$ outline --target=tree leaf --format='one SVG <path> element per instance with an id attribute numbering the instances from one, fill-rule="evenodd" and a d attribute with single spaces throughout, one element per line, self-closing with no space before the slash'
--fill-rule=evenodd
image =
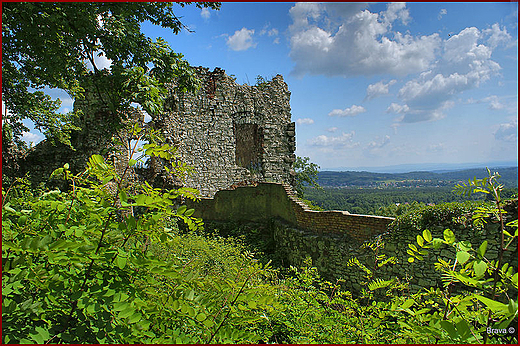
<path id="1" fill-rule="evenodd" d="M 452 244 L 454 243 L 456 239 L 454 233 L 449 229 L 445 229 L 443 233 L 444 239 L 445 240 L 447 244 Z"/>
<path id="2" fill-rule="evenodd" d="M 508 313 L 509 311 L 508 304 L 504 304 L 500 302 L 479 295 L 475 295 L 475 298 L 479 300 L 483 303 L 495 313 L 502 314 Z"/>
<path id="3" fill-rule="evenodd" d="M 483 257 L 484 257 L 486 250 L 487 250 L 488 242 L 486 239 L 479 247 L 478 251 L 477 251 L 480 256 Z"/>
<path id="4" fill-rule="evenodd" d="M 407 299 L 400 307 L 402 309 L 406 309 L 412 306 L 415 302 L 415 300 L 411 298 Z"/>
<path id="5" fill-rule="evenodd" d="M 455 340 L 459 338 L 459 336 L 456 330 L 454 325 L 449 321 L 445 320 L 441 320 L 440 323 L 441 327 L 447 332 L 451 339 Z"/>
<path id="6" fill-rule="evenodd" d="M 125 257 L 118 255 L 116 259 L 116 264 L 120 269 L 124 269 L 124 268 L 126 265 L 127 261 L 127 257 Z"/>
<path id="7" fill-rule="evenodd" d="M 458 251 L 456 255 L 457 260 L 461 265 L 467 262 L 470 257 L 470 255 L 468 252 L 464 251 Z"/>
<path id="8" fill-rule="evenodd" d="M 480 277 L 482 277 L 485 273 L 487 269 L 487 265 L 485 261 L 481 260 L 475 260 L 473 263 L 473 268 L 475 272 L 475 276 L 479 278 Z"/>
<path id="9" fill-rule="evenodd" d="M 421 235 L 417 235 L 416 240 L 417 240 L 417 244 L 421 247 L 423 247 L 424 243 L 424 240 L 422 236 Z"/>
<path id="10" fill-rule="evenodd" d="M 119 193 L 119 198 L 121 202 L 126 202 L 128 201 L 128 197 L 125 191 L 124 190 L 120 190 Z"/>
<path id="11" fill-rule="evenodd" d="M 426 229 L 427 230 L 423 230 L 423 236 L 424 240 L 428 241 L 426 242 L 431 242 L 432 240 L 432 236 L 430 231 Z"/>

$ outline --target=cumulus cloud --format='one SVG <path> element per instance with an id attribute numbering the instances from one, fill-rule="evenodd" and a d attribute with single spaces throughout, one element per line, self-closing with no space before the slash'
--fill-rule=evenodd
<path id="1" fill-rule="evenodd" d="M 313 124 L 314 122 L 314 120 L 310 118 L 300 118 L 296 120 L 296 122 L 298 125 L 309 124 Z"/>
<path id="2" fill-rule="evenodd" d="M 351 116 L 355 116 L 366 111 L 365 107 L 354 105 L 352 106 L 347 108 L 343 110 L 339 109 L 335 109 L 331 111 L 328 115 L 331 116 L 337 116 L 342 117 Z"/>
<path id="3" fill-rule="evenodd" d="M 477 28 L 471 27 L 464 29 L 458 34 L 452 36 L 444 42 L 443 54 L 438 65 L 433 69 L 423 72 L 416 78 L 409 81 L 399 90 L 398 95 L 404 104 L 399 106 L 391 105 L 387 111 L 406 115 L 398 121 L 409 122 L 428 121 L 442 119 L 445 115 L 443 111 L 452 106 L 454 96 L 471 89 L 478 88 L 480 84 L 488 80 L 493 76 L 498 74 L 500 70 L 500 65 L 490 58 L 493 50 L 491 45 L 486 46 L 484 40 L 485 36 Z M 498 103 L 494 103 L 495 108 Z M 500 30 L 496 28 L 491 30 Z"/>
<path id="4" fill-rule="evenodd" d="M 292 73 L 299 78 L 307 74 L 350 77 L 359 75 L 368 76 L 378 75 L 413 76 L 399 88 L 397 95 L 399 102 L 394 102 L 387 108 L 387 112 L 399 114 L 397 122 L 414 122 L 438 120 L 446 116 L 445 111 L 453 106 L 457 96 L 468 90 L 479 88 L 481 84 L 500 74 L 501 66 L 491 58 L 493 51 L 500 46 L 509 48 L 517 44 L 503 25 L 495 24 L 483 30 L 472 27 L 464 28 L 443 41 L 437 33 L 429 35 L 413 35 L 392 29 L 398 21 L 405 25 L 412 20 L 405 3 L 389 3 L 384 11 L 377 13 L 371 12 L 365 4 L 311 3 L 297 3 L 289 11 L 292 21 L 288 31 L 290 39 L 290 56 L 295 64 Z M 380 81 L 367 87 L 365 100 L 388 94 L 390 86 L 397 82 Z M 343 110 L 335 109 L 328 115 L 345 116 L 355 115 L 352 108 Z M 490 101 L 491 107 L 498 110 L 499 103 Z M 447 9 L 440 9 L 439 18 L 447 14 Z"/>
<path id="5" fill-rule="evenodd" d="M 399 20 L 405 25 L 407 25 L 411 19 L 410 14 L 409 16 L 409 11 L 406 7 L 406 3 L 391 2 L 387 6 L 387 11 L 381 12 L 381 16 L 389 23 Z"/>
<path id="6" fill-rule="evenodd" d="M 484 98 L 476 100 L 477 99 L 470 98 L 465 101 L 465 103 L 470 104 L 488 104 L 488 108 L 492 110 L 500 110 L 505 111 L 512 114 L 518 114 L 517 99 L 517 95 L 503 96 L 499 97 L 496 95 L 491 95 Z"/>
<path id="7" fill-rule="evenodd" d="M 275 44 L 279 44 L 280 42 L 280 38 L 278 37 L 279 33 L 278 29 L 274 28 L 270 28 L 271 23 L 267 23 L 264 27 L 259 33 L 260 36 L 265 35 L 266 35 L 269 37 L 274 37 L 273 43 Z"/>
<path id="8" fill-rule="evenodd" d="M 483 30 L 483 34 L 487 37 L 487 42 L 491 48 L 495 48 L 501 44 L 505 44 L 507 46 L 512 43 L 512 38 L 505 28 L 501 29 L 498 23 L 494 23 L 491 28 Z"/>
<path id="9" fill-rule="evenodd" d="M 494 133 L 495 139 L 510 142 L 516 142 L 518 138 L 518 122 L 516 119 L 509 123 L 501 124 L 500 124 L 498 128 Z"/>
<path id="10" fill-rule="evenodd" d="M 367 92 L 366 99 L 369 100 L 381 95 L 384 95 L 389 93 L 389 87 L 397 82 L 396 80 L 391 80 L 390 82 L 385 84 L 382 80 L 374 84 L 370 84 L 367 88 Z"/>
<path id="11" fill-rule="evenodd" d="M 246 50 L 252 47 L 256 47 L 257 44 L 253 42 L 253 37 L 255 30 L 253 29 L 246 29 L 244 26 L 241 30 L 237 30 L 232 36 L 228 37 L 227 42 L 226 42 L 229 48 L 235 51 L 241 51 Z"/>
<path id="12" fill-rule="evenodd" d="M 209 19 L 211 15 L 211 14 L 208 8 L 203 8 L 200 13 L 201 17 L 205 19 Z"/>
<path id="13" fill-rule="evenodd" d="M 387 73 L 402 75 L 423 71 L 429 67 L 435 61 L 435 51 L 440 47 L 441 41 L 438 34 L 414 37 L 410 35 L 391 31 L 392 23 L 398 20 L 406 24 L 410 19 L 408 11 L 403 3 L 392 3 L 388 4 L 387 10 L 380 13 L 373 13 L 358 6 L 347 5 L 339 20 L 332 21 L 331 18 L 338 17 L 331 10 L 341 5 L 298 3 L 289 11 L 293 22 L 289 28 L 291 49 L 290 56 L 296 64 L 293 73 L 300 77 L 306 74 L 322 74 L 330 76 L 338 75 L 347 77 L 357 75 L 373 75 Z"/>
<path id="14" fill-rule="evenodd" d="M 336 127 L 331 127 L 327 129 L 327 131 L 332 133 L 338 130 L 338 128 Z"/>
<path id="15" fill-rule="evenodd" d="M 341 136 L 331 136 L 321 135 L 308 140 L 308 144 L 312 146 L 321 147 L 332 147 L 337 149 L 346 148 L 353 148 L 359 146 L 359 143 L 352 140 L 356 132 L 352 131 L 348 133 L 343 132 Z"/>
<path id="16" fill-rule="evenodd" d="M 498 96 L 496 95 L 492 95 L 483 99 L 484 102 L 489 102 L 489 108 L 493 110 L 500 110 L 505 108 L 505 105 L 500 102 Z"/>
<path id="17" fill-rule="evenodd" d="M 406 104 L 404 105 L 400 105 L 396 103 L 392 103 L 387 109 L 387 112 L 390 113 L 395 113 L 399 114 L 408 112 L 410 109 Z"/>

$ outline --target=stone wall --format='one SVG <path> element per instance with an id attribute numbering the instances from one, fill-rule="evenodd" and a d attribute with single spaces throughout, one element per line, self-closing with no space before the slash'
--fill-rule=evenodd
<path id="1" fill-rule="evenodd" d="M 231 221 L 230 227 L 236 227 L 237 222 L 250 228 L 262 229 L 265 237 L 270 238 L 274 248 L 267 250 L 281 258 L 284 265 L 302 266 L 307 255 L 311 257 L 314 265 L 325 279 L 333 281 L 340 278 L 345 280 L 344 287 L 356 293 L 360 291 L 364 273 L 356 267 L 346 266 L 349 259 L 356 257 L 363 263 L 372 268 L 374 259 L 373 251 L 362 247 L 365 242 L 370 241 L 375 242 L 380 235 L 386 246 L 381 253 L 398 258 L 398 263 L 386 265 L 378 270 L 376 276 L 383 279 L 397 278 L 410 281 L 410 290 L 415 291 L 422 287 L 442 285 L 441 274 L 433 267 L 438 257 L 453 263 L 455 252 L 447 247 L 437 250 L 431 250 L 425 260 L 408 263 L 408 244 L 415 244 L 417 235 L 421 231 L 412 231 L 394 227 L 393 218 L 375 216 L 350 214 L 345 211 L 312 211 L 296 198 L 287 184 L 261 183 L 256 186 L 237 187 L 233 190 L 223 190 L 216 193 L 213 199 L 202 199 L 199 203 L 191 202 L 188 206 L 196 209 L 195 215 L 202 217 L 207 221 L 225 228 L 224 224 Z M 491 260 L 496 259 L 498 255 L 497 230 L 499 224 L 490 222 L 481 230 L 459 224 L 437 224 L 428 226 L 433 236 L 442 238 L 443 229 L 449 228 L 453 230 L 458 240 L 468 240 L 476 249 L 486 238 L 489 243 L 486 257 Z M 517 242 L 515 241 L 505 255 L 504 259 L 517 269 Z M 507 222 L 518 217 L 518 201 L 514 201 L 507 206 Z M 269 219 L 275 221 L 266 224 Z"/>
<path id="2" fill-rule="evenodd" d="M 194 93 L 171 94 L 166 103 L 166 111 L 154 120 L 154 126 L 161 130 L 167 141 L 177 147 L 181 160 L 195 168 L 195 173 L 185 181 L 185 186 L 198 188 L 203 197 L 213 197 L 217 191 L 245 182 L 279 182 L 292 183 L 294 174 L 292 164 L 295 160 L 295 125 L 291 122 L 290 103 L 290 92 L 281 75 L 277 75 L 269 82 L 257 86 L 239 85 L 221 69 L 216 68 L 212 73 L 208 68 L 197 67 L 197 74 L 203 84 L 200 90 Z"/>
<path id="3" fill-rule="evenodd" d="M 351 214 L 345 211 L 312 211 L 302 202 L 298 200 L 289 185 L 277 183 L 259 183 L 254 186 L 244 186 L 238 187 L 233 190 L 219 190 L 212 199 L 208 198 L 203 199 L 199 202 L 188 201 L 188 206 L 195 209 L 195 216 L 211 221 L 263 221 L 275 218 L 282 220 L 300 229 L 311 231 L 317 235 L 326 234 L 339 236 L 348 238 L 348 243 L 359 245 L 377 235 L 387 232 L 387 227 L 394 218 L 376 216 Z"/>
<path id="4" fill-rule="evenodd" d="M 203 197 L 211 197 L 219 190 L 246 183 L 257 182 L 282 182 L 292 184 L 295 174 L 291 167 L 295 160 L 295 123 L 291 121 L 290 102 L 290 92 L 281 75 L 275 76 L 272 80 L 256 86 L 240 85 L 222 69 L 217 68 L 213 71 L 202 67 L 194 67 L 196 73 L 201 82 L 201 88 L 196 92 L 176 93 L 172 89 L 165 101 L 164 111 L 147 124 L 160 132 L 168 143 L 178 148 L 180 160 L 195 168 L 195 173 L 183 181 L 184 186 L 197 188 Z M 144 113 L 134 110 L 123 116 L 123 124 L 118 122 L 98 93 L 85 91 L 85 98 L 76 100 L 74 107 L 83 111 L 83 117 L 77 121 L 82 131 L 73 131 L 71 141 L 76 151 L 58 143 L 54 145 L 45 139 L 18 162 L 5 160 L 6 166 L 12 166 L 11 175 L 22 175 L 29 171 L 34 182 L 46 181 L 53 170 L 68 162 L 74 172 L 84 169 L 88 158 L 93 154 L 101 154 L 121 167 L 128 163 L 128 142 L 131 138 L 122 129 L 125 122 L 138 122 L 143 126 Z M 141 170 L 139 179 L 170 188 L 181 186 L 180 180 L 167 176 L 162 169 L 160 160 L 151 160 L 148 169 Z M 112 145 L 112 137 L 119 137 L 123 145 Z"/>

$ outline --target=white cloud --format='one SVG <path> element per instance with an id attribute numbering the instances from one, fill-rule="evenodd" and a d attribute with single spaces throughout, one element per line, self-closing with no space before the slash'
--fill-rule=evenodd
<path id="1" fill-rule="evenodd" d="M 36 144 L 43 140 L 45 138 L 40 134 L 39 134 L 32 132 L 22 132 L 22 140 L 29 144 L 30 143 Z"/>
<path id="2" fill-rule="evenodd" d="M 470 98 L 465 101 L 466 104 L 478 104 L 489 103 L 488 108 L 492 110 L 503 110 L 509 113 L 514 114 L 518 114 L 517 99 L 517 95 L 504 95 L 500 97 L 496 95 L 492 95 L 478 100 Z"/>
<path id="3" fill-rule="evenodd" d="M 388 94 L 389 92 L 389 87 L 397 82 L 396 80 L 391 80 L 390 82 L 386 84 L 382 81 L 380 81 L 374 84 L 370 84 L 367 88 L 367 92 L 366 99 L 370 100 L 378 96 Z"/>
<path id="4" fill-rule="evenodd" d="M 332 133 L 338 130 L 338 128 L 336 127 L 331 127 L 327 129 L 327 131 Z"/>
<path id="5" fill-rule="evenodd" d="M 209 19 L 211 15 L 211 14 L 208 8 L 203 8 L 200 13 L 201 17 L 205 19 Z"/>
<path id="6" fill-rule="evenodd" d="M 483 35 L 488 36 L 487 41 L 491 48 L 494 48 L 501 44 L 503 44 L 507 46 L 512 44 L 512 38 L 505 28 L 505 26 L 501 31 L 499 24 L 495 22 L 490 29 L 483 30 Z"/>
<path id="7" fill-rule="evenodd" d="M 406 115 L 398 121 L 409 122 L 428 121 L 442 119 L 445 115 L 443 111 L 453 106 L 453 98 L 464 91 L 477 88 L 483 83 L 499 73 L 501 66 L 491 59 L 493 48 L 482 43 L 484 36 L 477 28 L 472 27 L 463 29 L 459 34 L 453 35 L 444 43 L 443 55 L 435 68 L 424 72 L 418 77 L 407 82 L 398 92 L 398 96 L 405 104 L 400 106 L 391 105 L 387 111 Z M 497 107 L 496 101 L 492 106 Z"/>
<path id="8" fill-rule="evenodd" d="M 400 105 L 396 103 L 392 103 L 387 109 L 387 112 L 390 113 L 395 113 L 399 114 L 408 112 L 410 109 L 406 104 L 404 105 Z"/>
<path id="9" fill-rule="evenodd" d="M 356 132 L 352 131 L 348 133 L 343 132 L 341 136 L 335 136 L 337 137 L 331 136 L 321 135 L 308 140 L 308 144 L 312 146 L 321 147 L 347 148 L 353 148 L 359 146 L 359 142 L 353 142 L 352 139 Z"/>
<path id="10" fill-rule="evenodd" d="M 368 149 L 379 149 L 387 145 L 390 141 L 390 136 L 386 135 L 381 139 L 377 138 L 376 139 L 376 140 L 369 142 L 367 146 Z"/>
<path id="11" fill-rule="evenodd" d="M 498 129 L 494 132 L 495 139 L 510 142 L 516 142 L 518 139 L 518 121 L 515 119 L 509 123 L 501 124 L 500 124 Z"/>
<path id="12" fill-rule="evenodd" d="M 252 47 L 256 47 L 257 44 L 253 42 L 253 37 L 255 30 L 253 29 L 249 30 L 244 27 L 240 30 L 235 31 L 235 33 L 227 39 L 227 44 L 229 48 L 235 51 L 239 51 L 246 50 Z"/>
<path id="13" fill-rule="evenodd" d="M 331 11 L 333 7 L 328 4 L 321 4 L 297 3 L 290 11 L 293 22 L 289 28 L 291 49 L 290 56 L 296 64 L 293 73 L 300 77 L 306 74 L 322 74 L 330 76 L 338 75 L 347 77 L 357 75 L 373 75 L 387 73 L 402 75 L 423 71 L 432 65 L 435 59 L 435 51 L 440 47 L 441 41 L 438 34 L 414 37 L 410 35 L 391 31 L 392 22 L 399 20 L 406 23 L 410 20 L 408 11 L 403 4 L 390 3 L 387 10 L 380 13 L 373 13 L 367 10 L 360 11 L 361 7 L 351 7 L 357 11 L 346 11 L 337 24 L 330 19 L 338 16 Z"/>
<path id="14" fill-rule="evenodd" d="M 314 120 L 310 118 L 300 118 L 296 120 L 296 122 L 298 125 L 307 124 L 313 124 L 314 122 Z"/>
<path id="15" fill-rule="evenodd" d="M 278 29 L 274 28 L 270 28 L 270 23 L 267 23 L 264 27 L 259 33 L 260 36 L 266 35 L 266 33 L 268 37 L 274 37 L 273 43 L 275 44 L 279 44 L 280 42 L 280 38 L 278 37 L 279 33 Z"/>
<path id="16" fill-rule="evenodd" d="M 355 116 L 366 111 L 365 107 L 354 105 L 350 107 L 343 110 L 339 109 L 335 109 L 331 111 L 328 115 L 331 116 L 337 116 L 342 117 L 351 116 Z"/>
<path id="17" fill-rule="evenodd" d="M 406 3 L 390 2 L 392 3 L 388 3 L 386 12 L 381 12 L 381 15 L 387 22 L 392 23 L 398 19 L 405 25 L 407 25 L 411 19 L 408 9 L 406 9 Z"/>
<path id="18" fill-rule="evenodd" d="M 497 95 L 493 95 L 483 99 L 484 102 L 489 102 L 489 108 L 493 110 L 500 110 L 505 108 L 505 105 L 500 102 Z"/>
<path id="19" fill-rule="evenodd" d="M 447 14 L 447 10 L 445 9 L 441 9 L 438 15 L 438 19 L 440 20 L 443 16 Z"/>

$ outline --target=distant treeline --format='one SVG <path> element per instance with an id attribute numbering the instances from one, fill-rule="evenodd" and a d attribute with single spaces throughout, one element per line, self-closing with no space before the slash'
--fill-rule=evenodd
<path id="1" fill-rule="evenodd" d="M 389 187 L 429 187 L 446 186 L 453 187 L 460 181 L 466 182 L 474 177 L 481 178 L 487 176 L 487 172 L 485 168 L 469 169 L 464 170 L 439 173 L 433 172 L 420 172 L 398 173 L 394 174 L 388 173 L 379 173 L 346 171 L 342 172 L 330 171 L 322 171 L 318 173 L 318 185 L 325 187 L 380 187 L 384 188 Z M 496 171 L 500 173 L 501 177 L 499 181 L 506 187 L 518 187 L 518 167 L 510 167 L 508 168 L 489 168 L 492 172 Z"/>
<path id="2" fill-rule="evenodd" d="M 394 188 L 336 188 L 326 187 L 322 189 L 310 188 L 305 188 L 305 199 L 312 201 L 312 203 L 326 210 L 345 210 L 355 214 L 383 215 L 390 216 L 395 216 L 397 203 L 401 206 L 398 210 L 403 210 L 408 209 L 404 206 L 419 203 L 432 204 L 438 204 L 448 202 L 461 202 L 471 200 L 485 200 L 487 195 L 481 193 L 470 196 L 460 196 L 453 192 L 453 186 L 445 187 Z M 505 188 L 502 194 L 503 199 L 518 195 L 518 188 Z"/>

